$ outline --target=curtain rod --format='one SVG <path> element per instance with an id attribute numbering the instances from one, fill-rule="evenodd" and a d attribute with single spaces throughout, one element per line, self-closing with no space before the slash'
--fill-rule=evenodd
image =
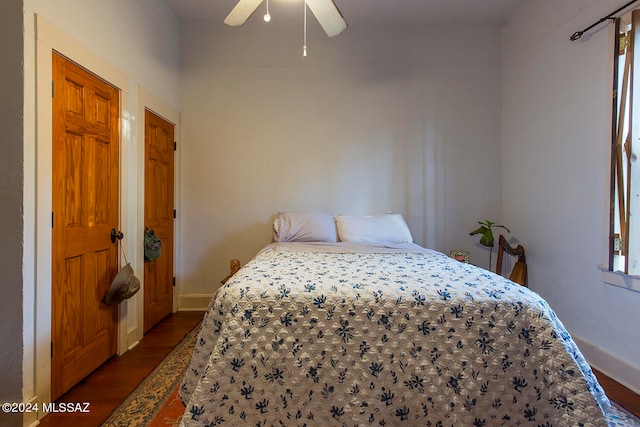
<path id="1" fill-rule="evenodd" d="M 581 38 L 583 34 L 592 28 L 601 23 L 609 19 L 613 19 L 614 15 L 626 8 L 639 0 L 632 0 L 627 3 L 616 10 L 612 12 L 608 15 L 602 18 L 598 21 L 581 31 L 575 32 L 570 38 L 571 41 L 575 41 Z"/>

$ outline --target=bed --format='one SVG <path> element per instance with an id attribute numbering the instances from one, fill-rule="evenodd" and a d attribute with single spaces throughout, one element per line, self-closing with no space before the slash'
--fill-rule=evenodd
<path id="1" fill-rule="evenodd" d="M 286 238 L 283 225 L 274 227 L 277 243 L 269 244 L 217 291 L 206 313 L 180 393 L 185 411 L 181 426 L 249 425 L 254 426 L 357 426 L 372 425 L 477 426 L 606 426 L 605 415 L 611 405 L 579 350 L 549 305 L 536 293 L 488 271 L 413 244 L 407 236 L 399 239 L 365 238 L 371 227 L 355 230 L 356 240 L 337 224 L 337 237 L 313 236 Z"/>

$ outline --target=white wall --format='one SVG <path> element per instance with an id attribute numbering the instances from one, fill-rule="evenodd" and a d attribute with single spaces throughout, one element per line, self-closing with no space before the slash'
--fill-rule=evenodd
<path id="1" fill-rule="evenodd" d="M 24 313 L 25 343 L 23 402 L 35 397 L 41 401 L 47 401 L 49 392 L 49 363 L 51 284 L 50 274 L 51 244 L 50 218 L 51 212 L 50 101 L 51 49 L 56 50 L 101 76 L 121 89 L 121 186 L 120 227 L 125 233 L 124 243 L 128 258 L 141 278 L 143 265 L 141 240 L 143 228 L 138 200 L 142 199 L 143 141 L 138 130 L 144 119 L 138 117 L 141 102 L 152 101 L 150 108 L 169 106 L 177 110 L 179 102 L 179 22 L 162 0 L 112 0 L 108 1 L 96 0 L 25 0 L 24 19 L 25 92 L 24 119 L 25 224 L 24 229 Z M 126 348 L 129 330 L 133 327 L 141 330 L 141 314 L 135 310 L 137 296 L 121 307 L 120 348 Z"/>
<path id="2" fill-rule="evenodd" d="M 513 15 L 504 31 L 504 61 L 502 159 L 504 218 L 518 233 L 526 248 L 531 288 L 546 298 L 594 365 L 636 390 L 640 390 L 640 293 L 604 284 L 598 266 L 607 262 L 612 68 L 613 37 L 609 27 L 601 25 L 577 42 L 569 42 L 569 36 L 591 24 L 620 6 L 620 2 L 588 0 L 529 0 Z"/>
<path id="3" fill-rule="evenodd" d="M 393 211 L 404 214 L 417 243 L 441 250 L 471 249 L 472 260 L 484 266 L 488 255 L 468 234 L 482 218 L 497 219 L 500 211 L 499 126 L 501 53 L 499 28 L 491 27 L 452 27 L 366 28 L 351 26 L 338 37 L 328 39 L 314 21 L 309 21 L 309 56 L 303 59 L 301 27 L 268 25 L 254 18 L 241 27 L 231 28 L 218 23 L 192 21 L 183 23 L 181 87 L 183 130 L 180 225 L 183 231 L 179 249 L 182 255 L 181 290 L 186 294 L 209 296 L 227 274 L 229 260 L 237 256 L 243 264 L 271 239 L 270 219 L 280 210 L 318 210 L 334 213 L 363 213 Z"/>

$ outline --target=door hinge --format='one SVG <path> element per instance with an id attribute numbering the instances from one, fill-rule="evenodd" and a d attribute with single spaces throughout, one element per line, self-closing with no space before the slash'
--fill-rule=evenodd
<path id="1" fill-rule="evenodd" d="M 51 225 L 53 229 L 54 227 L 54 212 L 52 212 L 51 215 Z"/>
<path id="2" fill-rule="evenodd" d="M 177 143 L 178 142 L 174 141 L 174 151 L 177 151 Z"/>
<path id="3" fill-rule="evenodd" d="M 175 288 L 176 284 L 176 279 L 177 278 L 173 277 L 173 285 Z"/>
<path id="4" fill-rule="evenodd" d="M 56 82 L 52 81 L 51 90 L 52 99 L 54 96 L 54 87 L 55 83 Z"/>
<path id="5" fill-rule="evenodd" d="M 177 218 L 177 212 L 174 208 L 173 213 L 173 217 L 174 219 Z"/>
<path id="6" fill-rule="evenodd" d="M 53 342 L 51 342 L 50 345 L 50 357 L 53 358 Z"/>
<path id="7" fill-rule="evenodd" d="M 619 255 L 621 253 L 625 254 L 624 239 L 620 238 L 619 234 L 615 234 L 614 237 L 614 253 L 615 255 Z"/>

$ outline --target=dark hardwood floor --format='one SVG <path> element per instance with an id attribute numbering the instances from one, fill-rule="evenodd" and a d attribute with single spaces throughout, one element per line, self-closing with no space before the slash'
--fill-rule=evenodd
<path id="1" fill-rule="evenodd" d="M 62 396 L 57 402 L 81 403 L 85 402 L 89 403 L 89 413 L 66 414 L 62 413 L 50 413 L 40 420 L 41 425 L 55 427 L 59 426 L 92 427 L 101 425 L 108 417 L 144 379 L 203 318 L 204 312 L 178 312 L 168 316 L 147 332 L 142 340 L 132 349 L 119 356 L 113 357 L 81 382 Z"/>
<path id="2" fill-rule="evenodd" d="M 593 369 L 594 372 L 600 384 L 605 391 L 610 400 L 614 401 L 631 413 L 640 418 L 640 396 L 597 370 Z"/>
<path id="3" fill-rule="evenodd" d="M 203 316 L 204 312 L 178 312 L 167 317 L 150 330 L 138 345 L 121 356 L 112 358 L 83 381 L 60 398 L 57 402 L 89 402 L 90 413 L 77 414 L 49 414 L 40 421 L 42 425 L 54 427 L 60 426 L 93 427 L 101 425 L 108 417 L 142 381 L 199 322 Z M 609 398 L 640 418 L 640 396 L 636 394 L 600 372 L 593 370 Z"/>

